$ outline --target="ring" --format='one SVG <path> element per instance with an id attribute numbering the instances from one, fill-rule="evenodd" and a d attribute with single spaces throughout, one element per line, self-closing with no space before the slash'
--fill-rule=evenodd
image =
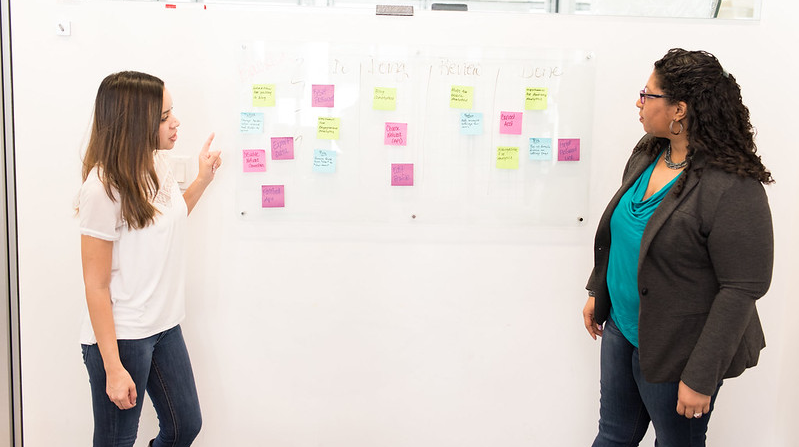
<path id="1" fill-rule="evenodd" d="M 702 413 L 700 412 L 698 413 L 694 413 L 693 416 L 695 418 L 700 418 L 702 417 Z"/>

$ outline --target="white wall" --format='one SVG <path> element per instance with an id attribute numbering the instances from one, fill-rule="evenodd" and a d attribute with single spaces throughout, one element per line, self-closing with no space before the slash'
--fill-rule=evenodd
<path id="1" fill-rule="evenodd" d="M 799 409 L 799 387 L 794 379 L 799 345 L 791 330 L 799 307 L 791 297 L 799 244 L 789 231 L 797 223 L 794 127 L 797 121 L 796 57 L 782 51 L 794 39 L 799 4 L 790 0 L 767 0 L 759 23 L 690 20 L 419 12 L 412 18 L 375 17 L 369 12 L 275 9 L 265 11 L 164 9 L 162 4 L 68 0 L 14 0 L 12 17 L 25 441 L 27 447 L 87 445 L 92 430 L 88 383 L 77 340 L 83 298 L 77 225 L 71 206 L 80 184 L 79 165 L 96 89 L 104 75 L 122 69 L 149 71 L 167 80 L 183 124 L 177 153 L 193 156 L 209 131 L 217 130 L 216 145 L 232 154 L 191 218 L 189 314 L 184 326 L 201 395 L 205 424 L 196 445 L 373 447 L 442 446 L 582 446 L 591 443 L 598 418 L 598 344 L 585 335 L 580 313 L 585 297 L 583 286 L 590 269 L 593 229 L 606 201 L 617 187 L 625 158 L 641 132 L 633 104 L 655 61 L 674 46 L 712 51 L 738 79 L 757 128 L 760 152 L 779 183 L 769 188 L 777 241 L 775 282 L 760 306 L 768 343 L 760 366 L 724 384 L 710 430 L 710 446 L 790 446 Z M 266 40 L 457 44 L 528 48 L 564 47 L 595 51 L 597 70 L 591 177 L 591 218 L 580 229 L 510 228 L 498 239 L 492 229 L 354 225 L 243 225 L 233 214 L 235 152 L 235 65 L 231 50 L 238 42 L 255 38 Z M 154 413 L 145 410 L 138 447 L 156 432 Z M 55 36 L 56 21 L 72 20 L 72 37 Z"/>

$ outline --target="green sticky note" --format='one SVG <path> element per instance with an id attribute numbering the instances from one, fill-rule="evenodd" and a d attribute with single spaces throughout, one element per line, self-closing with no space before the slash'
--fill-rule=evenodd
<path id="1" fill-rule="evenodd" d="M 529 87 L 526 89 L 525 102 L 525 110 L 544 110 L 547 108 L 547 104 L 548 88 L 539 88 Z"/>
<path id="2" fill-rule="evenodd" d="M 340 118 L 322 117 L 318 117 L 317 139 L 338 140 L 340 131 Z"/>
<path id="3" fill-rule="evenodd" d="M 497 152 L 496 167 L 500 169 L 518 169 L 519 165 L 519 147 L 498 147 Z"/>
<path id="4" fill-rule="evenodd" d="M 374 91 L 373 106 L 373 110 L 396 110 L 397 89 L 395 88 L 375 87 Z"/>
<path id="5" fill-rule="evenodd" d="M 252 86 L 253 100 L 253 107 L 275 107 L 275 84 L 255 84 Z"/>
<path id="6" fill-rule="evenodd" d="M 457 86 L 453 85 L 451 88 L 450 104 L 450 108 L 465 109 L 472 109 L 473 105 L 474 91 L 474 87 L 468 86 Z"/>

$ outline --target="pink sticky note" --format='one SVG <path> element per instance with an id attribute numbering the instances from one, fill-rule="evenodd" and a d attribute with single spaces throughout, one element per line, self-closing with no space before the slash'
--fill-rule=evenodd
<path id="1" fill-rule="evenodd" d="M 385 123 L 385 128 L 384 145 L 407 146 L 407 123 Z"/>
<path id="2" fill-rule="evenodd" d="M 294 160 L 294 141 L 293 137 L 275 137 L 271 139 L 271 154 L 272 160 Z"/>
<path id="3" fill-rule="evenodd" d="M 580 139 L 558 139 L 558 161 L 580 161 Z"/>
<path id="4" fill-rule="evenodd" d="M 521 135 L 522 131 L 522 112 L 501 112 L 500 121 L 500 134 L 506 134 Z"/>
<path id="5" fill-rule="evenodd" d="M 391 186 L 413 186 L 413 164 L 391 164 Z"/>
<path id="6" fill-rule="evenodd" d="M 334 107 L 334 85 L 312 85 L 312 107 Z"/>
<path id="7" fill-rule="evenodd" d="M 262 185 L 262 208 L 284 207 L 285 200 L 284 191 L 284 185 Z"/>
<path id="8" fill-rule="evenodd" d="M 265 172 L 266 168 L 265 149 L 256 149 L 252 150 L 242 150 L 243 158 L 243 172 Z"/>

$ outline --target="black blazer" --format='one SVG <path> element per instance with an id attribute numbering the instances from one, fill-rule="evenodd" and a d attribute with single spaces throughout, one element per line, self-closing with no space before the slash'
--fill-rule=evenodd
<path id="1" fill-rule="evenodd" d="M 639 315 L 639 355 L 642 372 L 646 380 L 653 383 L 683 381 L 694 390 L 711 396 L 722 379 L 740 375 L 747 368 L 756 365 L 765 342 L 755 303 L 770 288 L 773 260 L 773 238 L 771 216 L 767 197 L 761 183 L 754 179 L 741 177 L 710 166 L 699 156 L 694 156 L 683 191 L 679 196 L 670 191 L 655 211 L 644 229 L 638 261 Z M 606 322 L 611 305 L 606 279 L 611 238 L 610 219 L 622 196 L 656 157 L 640 149 L 653 137 L 645 136 L 637 145 L 625 168 L 621 187 L 611 200 L 599 222 L 594 247 L 595 266 L 586 288 L 596 294 L 595 318 L 599 324 Z"/>

